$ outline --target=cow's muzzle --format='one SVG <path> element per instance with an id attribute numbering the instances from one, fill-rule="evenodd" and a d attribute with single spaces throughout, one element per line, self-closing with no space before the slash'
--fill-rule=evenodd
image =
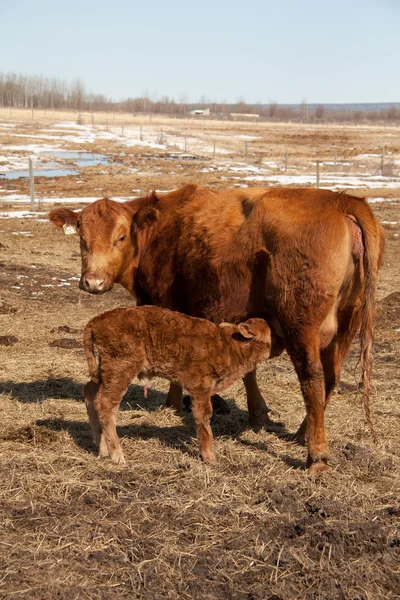
<path id="1" fill-rule="evenodd" d="M 81 276 L 79 285 L 80 289 L 92 294 L 100 294 L 110 290 L 112 287 L 112 283 L 108 282 L 107 278 L 99 276 L 95 274 L 86 274 Z"/>

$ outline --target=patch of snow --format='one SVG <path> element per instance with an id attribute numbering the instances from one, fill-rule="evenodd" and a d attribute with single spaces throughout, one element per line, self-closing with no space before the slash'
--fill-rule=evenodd
<path id="1" fill-rule="evenodd" d="M 22 211 L 14 211 L 0 212 L 0 219 L 19 218 L 36 218 L 37 216 L 41 216 L 47 213 L 43 212 L 32 212 L 24 210 L 20 210 Z"/>
<path id="2" fill-rule="evenodd" d="M 253 141 L 252 140 L 262 139 L 262 136 L 254 136 L 248 135 L 242 134 L 244 135 L 238 135 L 237 138 L 238 139 Z"/>

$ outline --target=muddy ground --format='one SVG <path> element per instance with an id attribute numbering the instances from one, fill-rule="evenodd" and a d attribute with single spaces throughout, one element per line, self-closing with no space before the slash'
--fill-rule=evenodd
<path id="1" fill-rule="evenodd" d="M 305 471 L 306 449 L 289 442 L 285 434 L 295 430 L 304 416 L 303 404 L 293 367 L 285 355 L 259 367 L 259 381 L 276 426 L 256 432 L 248 428 L 243 385 L 239 382 L 224 394 L 231 413 L 212 416 L 218 464 L 213 467 L 200 463 L 191 413 L 179 415 L 163 409 L 168 383 L 156 379 L 146 401 L 141 386 L 131 385 L 119 412 L 119 431 L 128 465 L 119 468 L 96 458 L 82 397 L 82 385 L 88 378 L 81 346 L 82 330 L 88 319 L 101 311 L 132 302 L 126 291 L 117 287 L 104 296 L 92 297 L 78 290 L 80 263 L 77 236 L 66 236 L 47 222 L 44 215 L 5 218 L 5 213 L 26 207 L 2 200 L 0 226 L 0 400 L 2 415 L 0 426 L 0 597 L 49 599 L 176 598 L 251 600 L 328 599 L 370 600 L 400 598 L 400 549 L 399 456 L 400 452 L 399 369 L 400 352 L 399 201 L 392 190 L 381 192 L 387 200 L 371 205 L 387 232 L 387 251 L 377 290 L 373 410 L 379 445 L 373 445 L 366 420 L 358 403 L 356 368 L 359 348 L 355 340 L 326 418 L 331 454 L 330 471 L 315 481 Z M 156 158 L 142 161 L 147 175 L 129 187 L 166 189 L 189 180 L 223 187 L 227 182 L 217 172 L 205 182 L 193 161 L 182 162 L 181 175 L 173 180 L 168 164 Z M 86 173 L 86 183 L 69 190 L 67 181 L 44 181 L 48 195 L 96 195 L 95 187 L 112 188 L 114 194 L 128 194 L 123 172 L 114 188 L 117 176 L 108 171 L 101 187 Z M 152 185 L 152 170 L 158 168 L 157 183 Z M 341 130 L 333 131 L 336 140 Z M 109 152 L 107 145 L 98 150 Z"/>

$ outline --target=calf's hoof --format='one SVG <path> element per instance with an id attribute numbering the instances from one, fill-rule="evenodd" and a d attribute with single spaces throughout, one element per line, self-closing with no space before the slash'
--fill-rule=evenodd
<path id="1" fill-rule="evenodd" d="M 126 461 L 122 452 L 118 453 L 115 453 L 110 455 L 111 460 L 114 464 L 123 465 L 127 464 L 126 463 Z"/>
<path id="2" fill-rule="evenodd" d="M 201 456 L 202 459 L 205 463 L 213 465 L 217 464 L 217 461 L 215 457 L 214 453 L 210 453 L 206 454 L 207 453 L 202 453 Z"/>

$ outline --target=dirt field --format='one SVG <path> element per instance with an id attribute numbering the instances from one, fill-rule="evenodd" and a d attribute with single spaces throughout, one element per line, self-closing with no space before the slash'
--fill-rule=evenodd
<path id="1" fill-rule="evenodd" d="M 400 144 L 396 129 L 231 123 L 119 118 L 113 126 L 96 116 L 97 133 L 90 138 L 91 122 L 76 127 L 77 115 L 37 115 L 0 112 L 0 173 L 25 168 L 29 154 L 46 164 L 39 146 L 104 153 L 110 160 L 108 165 L 81 168 L 78 175 L 54 178 L 36 177 L 35 189 L 44 206 L 30 215 L 26 203 L 30 185 L 26 179 L 0 180 L 0 509 L 1 513 L 0 598 L 75 599 L 142 598 L 146 599 L 319 600 L 371 600 L 400 598 L 400 461 L 400 292 L 399 261 Z M 377 200 L 372 206 L 387 232 L 387 251 L 378 286 L 375 343 L 373 414 L 379 441 L 375 448 L 356 394 L 358 343 L 354 343 L 326 418 L 331 453 L 330 472 L 313 481 L 305 471 L 306 449 L 288 442 L 284 434 L 296 430 L 305 412 L 293 366 L 285 355 L 259 367 L 259 381 L 276 425 L 268 430 L 248 430 L 245 394 L 241 381 L 223 395 L 230 406 L 230 414 L 212 416 L 218 465 L 211 467 L 200 462 L 191 413 L 180 416 L 162 408 L 169 383 L 156 379 L 146 401 L 141 386 L 132 385 L 119 412 L 119 431 L 128 466 L 121 468 L 96 458 L 81 392 L 88 375 L 81 347 L 82 330 L 89 318 L 104 310 L 132 302 L 126 291 L 117 287 L 104 296 L 93 297 L 78 290 L 80 262 L 77 236 L 65 236 L 45 219 L 47 211 L 67 197 L 71 207 L 83 206 L 84 197 L 133 196 L 153 188 L 167 190 L 191 181 L 219 187 L 242 185 L 299 184 L 298 176 L 314 176 L 316 156 L 324 163 L 321 174 L 340 190 L 352 179 L 351 190 Z M 381 146 L 385 145 L 385 173 L 380 174 Z M 337 146 L 336 172 L 330 164 L 333 146 Z M 287 148 L 290 168 L 285 173 L 283 160 Z M 143 144 L 136 144 L 142 123 Z M 221 151 L 213 157 L 213 139 Z M 157 140 L 162 126 L 166 140 Z"/>

